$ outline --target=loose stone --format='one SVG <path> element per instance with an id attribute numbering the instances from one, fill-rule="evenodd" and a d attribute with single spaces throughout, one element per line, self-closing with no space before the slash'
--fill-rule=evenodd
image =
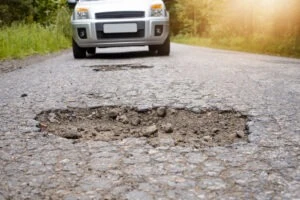
<path id="1" fill-rule="evenodd" d="M 113 135 L 116 136 L 120 136 L 120 132 L 113 132 Z"/>
<path id="2" fill-rule="evenodd" d="M 48 120 L 52 123 L 58 123 L 58 120 L 56 118 L 56 114 L 54 113 L 49 113 Z"/>
<path id="3" fill-rule="evenodd" d="M 118 111 L 115 109 L 113 109 L 109 111 L 108 114 L 109 118 L 113 119 L 117 119 L 116 118 L 118 115 Z"/>
<path id="4" fill-rule="evenodd" d="M 94 130 L 98 132 L 98 133 L 101 132 L 101 127 L 95 127 Z"/>
<path id="5" fill-rule="evenodd" d="M 156 125 L 151 125 L 153 126 L 150 126 L 144 129 L 143 134 L 143 136 L 149 137 L 155 134 L 158 130 Z"/>
<path id="6" fill-rule="evenodd" d="M 83 128 L 77 128 L 78 133 L 79 132 L 82 132 L 86 130 Z"/>
<path id="7" fill-rule="evenodd" d="M 82 137 L 83 136 L 79 133 L 75 131 L 69 131 L 65 133 L 64 132 L 62 136 L 65 138 L 70 139 L 78 139 Z"/>
<path id="8" fill-rule="evenodd" d="M 136 126 L 138 126 L 141 122 L 142 121 L 138 118 L 133 118 L 131 121 L 131 125 Z"/>
<path id="9" fill-rule="evenodd" d="M 171 123 L 165 123 L 167 124 L 163 124 L 162 127 L 163 131 L 166 133 L 172 133 L 173 131 L 173 127 Z"/>
<path id="10" fill-rule="evenodd" d="M 210 136 L 204 136 L 203 139 L 204 141 L 208 142 L 212 141 L 212 137 Z"/>
<path id="11" fill-rule="evenodd" d="M 177 113 L 177 111 L 175 109 L 171 108 L 170 107 L 169 111 L 171 115 L 173 115 Z"/>
<path id="12" fill-rule="evenodd" d="M 29 96 L 25 93 L 20 96 L 23 98 Z"/>
<path id="13" fill-rule="evenodd" d="M 48 125 L 44 123 L 39 123 L 39 127 L 42 129 L 44 129 L 48 127 Z"/>
<path id="14" fill-rule="evenodd" d="M 119 121 L 123 123 L 124 124 L 128 124 L 129 122 L 129 121 L 126 115 L 120 115 L 122 116 L 118 116 L 117 119 Z"/>
<path id="15" fill-rule="evenodd" d="M 160 117 L 165 117 L 166 115 L 166 108 L 165 107 L 161 107 L 157 109 L 157 115 Z"/>
<path id="16" fill-rule="evenodd" d="M 244 131 L 237 131 L 236 134 L 237 137 L 240 138 L 244 138 L 245 136 L 245 135 Z"/>
<path id="17" fill-rule="evenodd" d="M 213 128 L 213 133 L 219 133 L 220 131 L 221 130 L 217 128 Z"/>

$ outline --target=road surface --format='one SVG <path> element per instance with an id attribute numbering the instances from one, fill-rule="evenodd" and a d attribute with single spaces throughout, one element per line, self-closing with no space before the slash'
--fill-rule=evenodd
<path id="1" fill-rule="evenodd" d="M 0 74 L 0 199 L 63 199 L 67 200 L 84 199 L 195 199 L 300 199 L 300 60 L 270 56 L 251 54 L 172 44 L 172 51 L 169 57 L 151 57 L 144 48 L 100 49 L 96 56 L 81 60 L 74 60 L 71 51 L 32 64 L 22 69 Z M 190 147 L 166 146 L 154 147 L 147 144 L 143 138 L 128 138 L 124 140 L 107 142 L 91 140 L 77 143 L 54 135 L 38 132 L 36 115 L 43 111 L 53 109 L 65 109 L 69 107 L 93 107 L 107 105 L 122 105 L 140 107 L 164 106 L 197 110 L 216 108 L 223 110 L 232 109 L 249 116 L 249 142 L 239 143 L 227 146 L 194 149 Z M 143 65 L 148 67 L 138 69 L 126 68 L 119 70 L 94 70 L 100 65 L 124 65 Z"/>

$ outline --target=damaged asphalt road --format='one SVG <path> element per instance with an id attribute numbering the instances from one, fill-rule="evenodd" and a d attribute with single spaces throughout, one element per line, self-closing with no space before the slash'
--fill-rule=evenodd
<path id="1" fill-rule="evenodd" d="M 0 199 L 135 199 L 300 199 L 300 60 L 203 48 L 172 44 L 172 54 L 168 57 L 155 57 L 148 54 L 145 48 L 101 49 L 96 56 L 81 60 L 74 60 L 70 51 L 32 63 L 28 66 L 14 71 L 7 70 L 0 72 Z M 37 116 L 42 113 L 48 111 L 97 108 L 107 106 L 134 107 L 140 110 L 163 107 L 201 113 L 208 110 L 233 111 L 247 117 L 247 141 L 238 141 L 224 145 L 213 145 L 196 147 L 187 145 L 171 145 L 167 142 L 160 145 L 152 145 L 147 141 L 147 137 L 126 137 L 114 140 L 85 140 L 67 139 L 43 130 Z M 150 123 L 146 126 L 154 133 L 159 132 L 159 125 L 156 131 Z"/>

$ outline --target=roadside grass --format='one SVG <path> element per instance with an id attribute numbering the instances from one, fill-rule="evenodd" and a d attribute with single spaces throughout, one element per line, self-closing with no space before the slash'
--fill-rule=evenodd
<path id="1" fill-rule="evenodd" d="M 54 26 L 43 27 L 43 26 L 39 24 L 34 23 L 32 24 L 14 24 L 10 27 L 6 27 L 0 30 L 0 60 L 5 59 L 20 58 L 31 55 L 38 54 L 45 54 L 53 52 L 70 47 L 70 39 L 64 36 L 62 33 L 58 32 Z"/>
<path id="2" fill-rule="evenodd" d="M 37 54 L 46 54 L 68 48 L 71 46 L 71 29 L 69 23 L 69 15 L 67 9 L 63 9 L 58 12 L 55 22 L 52 25 L 44 26 L 37 23 L 26 24 L 24 23 L 15 23 L 10 26 L 6 27 L 1 27 L 0 32 L 0 60 L 8 59 L 21 58 L 32 55 Z"/>
<path id="3" fill-rule="evenodd" d="M 223 37 L 217 38 L 203 37 L 194 37 L 179 35 L 172 38 L 172 42 L 178 43 L 200 46 L 215 48 L 230 50 L 241 51 L 264 54 L 291 57 L 300 58 L 300 46 L 296 46 L 296 41 L 293 39 L 279 39 L 272 37 L 259 35 L 251 37 L 246 38 L 246 37 Z"/>

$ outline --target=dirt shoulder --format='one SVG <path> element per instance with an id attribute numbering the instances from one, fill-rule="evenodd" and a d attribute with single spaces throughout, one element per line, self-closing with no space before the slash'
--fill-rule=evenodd
<path id="1" fill-rule="evenodd" d="M 55 57 L 71 51 L 70 49 L 65 49 L 67 50 L 64 50 L 57 52 L 44 55 L 36 55 L 30 56 L 20 59 L 16 59 L 0 60 L 0 74 L 2 74 L 14 71 L 20 69 L 24 68 L 31 65 L 42 62 L 47 59 Z"/>

